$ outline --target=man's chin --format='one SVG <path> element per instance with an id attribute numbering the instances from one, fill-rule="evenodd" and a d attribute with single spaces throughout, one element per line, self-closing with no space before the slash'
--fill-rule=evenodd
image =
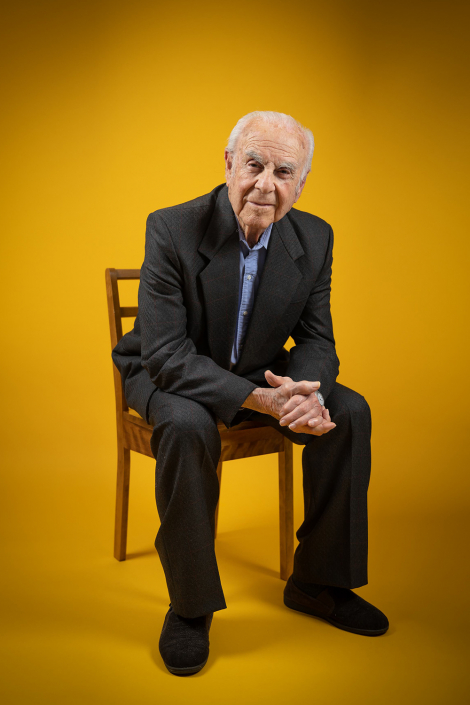
<path id="1" fill-rule="evenodd" d="M 274 209 L 265 209 L 268 211 L 265 213 L 255 212 L 250 209 L 248 212 L 244 212 L 240 214 L 242 219 L 245 224 L 251 228 L 261 228 L 264 230 L 274 221 L 275 211 Z"/>

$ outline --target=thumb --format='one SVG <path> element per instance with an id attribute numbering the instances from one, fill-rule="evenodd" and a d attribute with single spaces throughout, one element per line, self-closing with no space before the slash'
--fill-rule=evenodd
<path id="1" fill-rule="evenodd" d="M 283 378 L 277 375 L 276 375 L 269 370 L 265 370 L 265 377 L 267 381 L 271 386 L 276 387 L 281 386 L 283 382 L 282 383 Z"/>

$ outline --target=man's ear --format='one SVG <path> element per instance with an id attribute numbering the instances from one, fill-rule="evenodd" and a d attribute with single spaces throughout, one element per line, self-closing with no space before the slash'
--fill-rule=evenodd
<path id="1" fill-rule="evenodd" d="M 299 185 L 296 197 L 294 203 L 296 203 L 300 197 L 302 193 L 303 189 L 305 185 L 308 174 L 304 177 L 304 178 Z"/>
<path id="2" fill-rule="evenodd" d="M 225 150 L 224 154 L 225 162 L 225 175 L 227 184 L 229 182 L 232 170 L 233 164 L 233 154 L 226 149 Z"/>

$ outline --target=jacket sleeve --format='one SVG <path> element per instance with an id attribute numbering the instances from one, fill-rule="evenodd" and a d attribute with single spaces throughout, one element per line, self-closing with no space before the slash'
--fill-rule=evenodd
<path id="1" fill-rule="evenodd" d="M 192 399 L 205 405 L 228 426 L 245 399 L 257 387 L 254 383 L 220 367 L 208 356 L 198 354 L 193 341 L 187 337 L 187 314 L 183 294 L 182 270 L 167 225 L 158 213 L 150 214 L 147 221 L 145 257 L 141 272 L 139 291 L 139 315 L 141 326 L 141 347 L 142 365 L 147 371 L 153 383 L 161 390 Z"/>
<path id="2" fill-rule="evenodd" d="M 307 380 L 312 381 L 321 381 L 320 391 L 326 400 L 332 390 L 339 372 L 339 360 L 336 354 L 330 306 L 331 277 L 332 271 L 333 232 L 330 227 L 328 246 L 324 262 L 321 270 L 299 319 L 291 333 L 295 346 L 291 348 L 289 364 L 285 374 L 295 381 Z"/>

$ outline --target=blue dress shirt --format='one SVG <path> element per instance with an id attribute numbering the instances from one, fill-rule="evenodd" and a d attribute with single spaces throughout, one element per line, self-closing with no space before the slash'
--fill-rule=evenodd
<path id="1" fill-rule="evenodd" d="M 264 231 L 255 245 L 251 249 L 247 243 L 243 232 L 238 223 L 240 254 L 240 280 L 237 324 L 231 358 L 231 368 L 235 365 L 240 356 L 249 322 L 252 312 L 255 298 L 264 266 L 267 253 L 267 249 L 272 229 L 272 224 Z"/>

